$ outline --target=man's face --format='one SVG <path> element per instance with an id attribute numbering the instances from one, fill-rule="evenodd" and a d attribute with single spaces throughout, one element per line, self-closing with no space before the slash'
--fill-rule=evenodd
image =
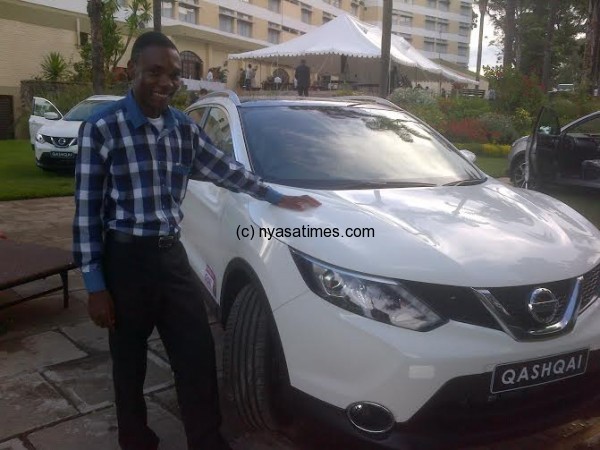
<path id="1" fill-rule="evenodd" d="M 129 61 L 128 66 L 129 75 L 133 82 L 133 93 L 143 113 L 148 117 L 155 118 L 160 116 L 168 107 L 171 100 L 181 85 L 181 61 L 178 53 L 175 49 L 157 46 L 149 46 L 144 49 L 138 57 L 137 61 Z"/>

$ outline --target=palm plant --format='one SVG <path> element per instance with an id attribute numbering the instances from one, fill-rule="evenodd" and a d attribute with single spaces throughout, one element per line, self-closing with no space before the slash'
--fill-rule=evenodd
<path id="1" fill-rule="evenodd" d="M 70 73 L 69 66 L 67 62 L 59 52 L 50 52 L 45 56 L 41 66 L 43 79 L 47 81 L 61 81 L 68 77 Z"/>

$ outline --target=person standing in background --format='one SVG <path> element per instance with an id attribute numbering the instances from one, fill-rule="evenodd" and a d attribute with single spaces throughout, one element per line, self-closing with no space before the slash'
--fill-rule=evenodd
<path id="1" fill-rule="evenodd" d="M 300 65 L 296 67 L 295 72 L 295 77 L 297 81 L 297 90 L 299 96 L 308 96 L 308 91 L 310 84 L 310 68 L 306 65 L 306 61 L 302 58 Z"/>

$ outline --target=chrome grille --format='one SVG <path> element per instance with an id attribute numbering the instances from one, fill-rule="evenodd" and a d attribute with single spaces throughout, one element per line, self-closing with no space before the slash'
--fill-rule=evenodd
<path id="1" fill-rule="evenodd" d="M 593 269 L 589 272 L 584 275 L 581 295 L 580 312 L 584 310 L 588 306 L 595 300 L 597 299 L 600 292 L 600 264 Z"/>
<path id="2" fill-rule="evenodd" d="M 559 321 L 563 316 L 568 306 L 568 302 L 574 285 L 574 280 L 565 280 L 555 282 L 545 283 L 538 285 L 533 285 L 499 288 L 490 288 L 489 291 L 502 306 L 511 317 L 514 324 L 523 330 L 537 330 L 545 328 L 548 324 L 541 324 L 534 319 L 528 309 L 529 298 L 533 290 L 539 287 L 544 287 L 551 290 L 560 304 L 554 317 L 554 321 Z"/>
<path id="3" fill-rule="evenodd" d="M 66 148 L 76 143 L 76 138 L 68 137 L 50 137 L 50 140 L 53 145 L 58 148 Z"/>

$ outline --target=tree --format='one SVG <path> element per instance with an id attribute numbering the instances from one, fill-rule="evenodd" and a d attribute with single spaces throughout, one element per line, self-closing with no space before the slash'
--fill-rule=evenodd
<path id="1" fill-rule="evenodd" d="M 504 40 L 503 63 L 504 67 L 511 67 L 515 62 L 515 51 L 516 29 L 516 22 L 517 0 L 506 0 L 504 30 Z"/>
<path id="2" fill-rule="evenodd" d="M 547 91 L 550 85 L 552 49 L 555 25 L 557 20 L 556 14 L 557 16 L 558 0 L 548 0 L 548 15 L 546 27 L 546 37 L 544 47 L 544 51 L 542 75 L 542 84 Z"/>
<path id="3" fill-rule="evenodd" d="M 479 12 L 479 33 L 478 42 L 477 61 L 476 74 L 477 88 L 479 88 L 480 73 L 481 69 L 482 52 L 483 38 L 484 20 L 487 8 L 488 0 L 478 0 Z"/>
<path id="4" fill-rule="evenodd" d="M 588 12 L 585 49 L 583 61 L 583 81 L 589 86 L 597 88 L 599 83 L 600 73 L 600 3 L 596 0 L 588 0 Z"/>
<path id="5" fill-rule="evenodd" d="M 162 4 L 161 0 L 153 0 L 153 5 L 154 31 L 161 31 L 161 10 Z"/>
<path id="6" fill-rule="evenodd" d="M 88 15 L 90 19 L 91 33 L 91 58 L 92 80 L 94 94 L 103 94 L 105 87 L 104 52 L 102 26 L 102 21 L 104 5 L 102 0 L 88 0 L 87 9 Z"/>
<path id="7" fill-rule="evenodd" d="M 92 78 L 95 94 L 104 89 L 106 75 L 113 73 L 128 47 L 133 37 L 139 33 L 151 19 L 151 5 L 150 0 L 133 0 L 130 5 L 130 12 L 126 18 L 124 24 L 117 24 L 115 16 L 120 8 L 118 0 L 88 0 L 88 14 L 92 23 L 91 43 L 84 44 L 80 49 L 81 62 L 75 65 L 80 78 L 85 79 L 87 67 L 91 67 Z M 102 77 L 101 89 L 97 85 L 96 77 Z M 98 47 L 102 50 L 102 54 L 98 57 Z"/>
<path id="8" fill-rule="evenodd" d="M 51 81 L 55 82 L 64 80 L 69 74 L 69 65 L 60 52 L 51 52 L 45 56 L 41 65 L 42 71 L 42 78 L 47 81 Z"/>

